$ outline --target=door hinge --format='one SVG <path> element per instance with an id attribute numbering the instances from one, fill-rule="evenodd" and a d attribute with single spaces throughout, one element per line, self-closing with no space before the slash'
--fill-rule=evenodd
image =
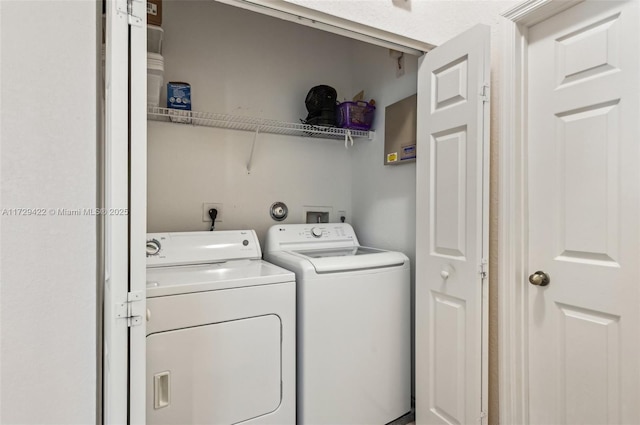
<path id="1" fill-rule="evenodd" d="M 480 275 L 482 280 L 488 279 L 486 278 L 488 277 L 487 266 L 488 264 L 486 259 L 482 259 L 481 261 L 480 268 Z"/>
<path id="2" fill-rule="evenodd" d="M 115 309 L 115 318 L 126 319 L 129 327 L 141 325 L 142 321 L 142 317 L 143 303 L 141 302 L 144 298 L 143 291 L 136 291 L 127 293 L 127 302 L 116 304 Z"/>
<path id="3" fill-rule="evenodd" d="M 489 103 L 490 101 L 490 85 L 485 83 L 482 87 L 481 94 L 480 92 L 480 96 L 482 99 L 483 103 Z"/>
<path id="4" fill-rule="evenodd" d="M 127 8 L 128 22 L 130 26 L 142 27 L 147 13 L 146 6 L 146 2 L 142 0 L 127 0 Z"/>
<path id="5" fill-rule="evenodd" d="M 145 4 L 147 3 L 143 0 L 116 0 L 116 8 L 118 15 L 127 15 L 128 24 L 131 26 L 142 27 L 145 20 L 146 14 L 146 9 Z"/>
<path id="6" fill-rule="evenodd" d="M 116 6 L 116 10 L 118 15 L 128 15 L 129 1 L 130 0 L 115 0 Z"/>
<path id="7" fill-rule="evenodd" d="M 485 411 L 481 411 L 479 420 L 480 424 L 484 424 L 486 422 L 487 414 Z"/>

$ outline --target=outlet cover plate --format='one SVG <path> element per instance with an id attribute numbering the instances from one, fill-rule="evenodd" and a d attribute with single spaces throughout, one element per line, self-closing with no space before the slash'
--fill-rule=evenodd
<path id="1" fill-rule="evenodd" d="M 203 203 L 202 212 L 202 221 L 210 223 L 211 219 L 208 212 L 210 208 L 214 208 L 218 211 L 215 222 L 218 223 L 223 221 L 223 203 Z"/>

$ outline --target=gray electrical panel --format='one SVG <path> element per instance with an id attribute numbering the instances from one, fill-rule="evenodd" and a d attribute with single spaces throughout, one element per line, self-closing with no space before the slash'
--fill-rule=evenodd
<path id="1" fill-rule="evenodd" d="M 416 133 L 417 111 L 417 93 L 384 108 L 385 110 L 385 148 L 384 165 L 392 165 L 415 161 L 416 157 Z"/>

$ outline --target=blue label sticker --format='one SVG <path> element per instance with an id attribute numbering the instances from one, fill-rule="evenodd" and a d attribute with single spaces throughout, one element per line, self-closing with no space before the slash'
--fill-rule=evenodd
<path id="1" fill-rule="evenodd" d="M 416 157 L 416 145 L 410 145 L 402 148 L 402 155 L 401 160 L 415 159 Z"/>

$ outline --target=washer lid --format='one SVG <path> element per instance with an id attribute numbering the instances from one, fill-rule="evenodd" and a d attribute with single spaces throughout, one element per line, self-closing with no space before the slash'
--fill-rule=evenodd
<path id="1" fill-rule="evenodd" d="M 358 247 L 346 248 L 322 249 L 293 251 L 290 253 L 303 258 L 310 262 L 318 273 L 327 273 L 351 271 L 387 267 L 402 266 L 409 260 L 402 252 L 387 251 L 368 247 L 356 246 Z"/>
<path id="2" fill-rule="evenodd" d="M 171 295 L 263 285 L 290 282 L 295 282 L 295 275 L 289 271 L 264 261 L 247 259 L 208 264 L 154 268 L 147 268 L 147 298 Z"/>

